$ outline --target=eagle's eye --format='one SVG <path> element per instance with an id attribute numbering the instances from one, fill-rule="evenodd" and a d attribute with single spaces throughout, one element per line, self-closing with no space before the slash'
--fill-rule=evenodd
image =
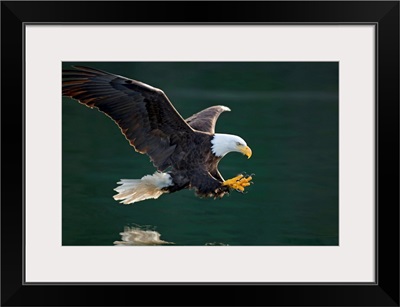
<path id="1" fill-rule="evenodd" d="M 239 146 L 242 144 L 240 142 L 236 142 L 236 145 Z"/>

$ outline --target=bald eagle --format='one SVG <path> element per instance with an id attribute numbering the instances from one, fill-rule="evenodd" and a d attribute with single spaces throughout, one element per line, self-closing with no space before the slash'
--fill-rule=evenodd
<path id="1" fill-rule="evenodd" d="M 118 182 L 119 186 L 115 190 L 119 194 L 113 195 L 114 199 L 124 204 L 129 204 L 148 199 L 155 199 L 165 193 L 171 193 L 184 189 L 193 189 L 198 197 L 206 197 L 221 198 L 233 189 L 242 192 L 251 182 L 251 176 L 241 174 L 225 181 L 218 170 L 218 163 L 228 152 L 239 152 L 250 158 L 253 153 L 241 137 L 235 135 L 215 133 L 215 125 L 220 113 L 231 110 L 224 106 L 212 106 L 193 115 L 185 120 L 176 110 L 162 90 L 153 87 L 144 83 L 100 70 L 81 66 L 74 66 L 73 70 L 63 70 L 62 94 L 78 101 L 88 107 L 95 108 L 109 116 L 119 127 L 122 133 L 134 149 L 141 154 L 147 154 L 157 170 L 153 175 L 147 175 L 139 179 L 122 179 Z"/>

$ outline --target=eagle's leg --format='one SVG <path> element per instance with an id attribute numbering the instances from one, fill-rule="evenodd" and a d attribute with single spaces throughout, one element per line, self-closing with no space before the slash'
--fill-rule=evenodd
<path id="1" fill-rule="evenodd" d="M 251 184 L 252 177 L 250 176 L 245 176 L 241 174 L 233 178 L 227 180 L 222 183 L 223 186 L 227 186 L 230 188 L 232 188 L 240 192 L 243 192 L 245 188 Z"/>

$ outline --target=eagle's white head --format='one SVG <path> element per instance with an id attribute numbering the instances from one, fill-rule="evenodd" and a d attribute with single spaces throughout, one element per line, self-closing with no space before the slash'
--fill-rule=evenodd
<path id="1" fill-rule="evenodd" d="M 240 137 L 235 135 L 225 134 L 215 134 L 212 140 L 211 139 L 212 146 L 211 148 L 214 155 L 218 157 L 224 157 L 227 153 L 232 152 L 238 152 L 243 154 L 250 158 L 252 154 L 252 150 L 248 147 L 245 141 Z"/>

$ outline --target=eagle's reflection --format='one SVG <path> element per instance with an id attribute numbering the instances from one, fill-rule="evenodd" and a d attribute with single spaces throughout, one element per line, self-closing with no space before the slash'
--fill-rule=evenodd
<path id="1" fill-rule="evenodd" d="M 129 227 L 124 227 L 124 231 L 120 233 L 122 241 L 114 241 L 114 245 L 122 246 L 126 245 L 131 246 L 162 245 L 171 244 L 175 244 L 172 242 L 168 242 L 160 239 L 161 234 L 156 231 L 151 229 L 147 226 L 141 226 Z"/>

